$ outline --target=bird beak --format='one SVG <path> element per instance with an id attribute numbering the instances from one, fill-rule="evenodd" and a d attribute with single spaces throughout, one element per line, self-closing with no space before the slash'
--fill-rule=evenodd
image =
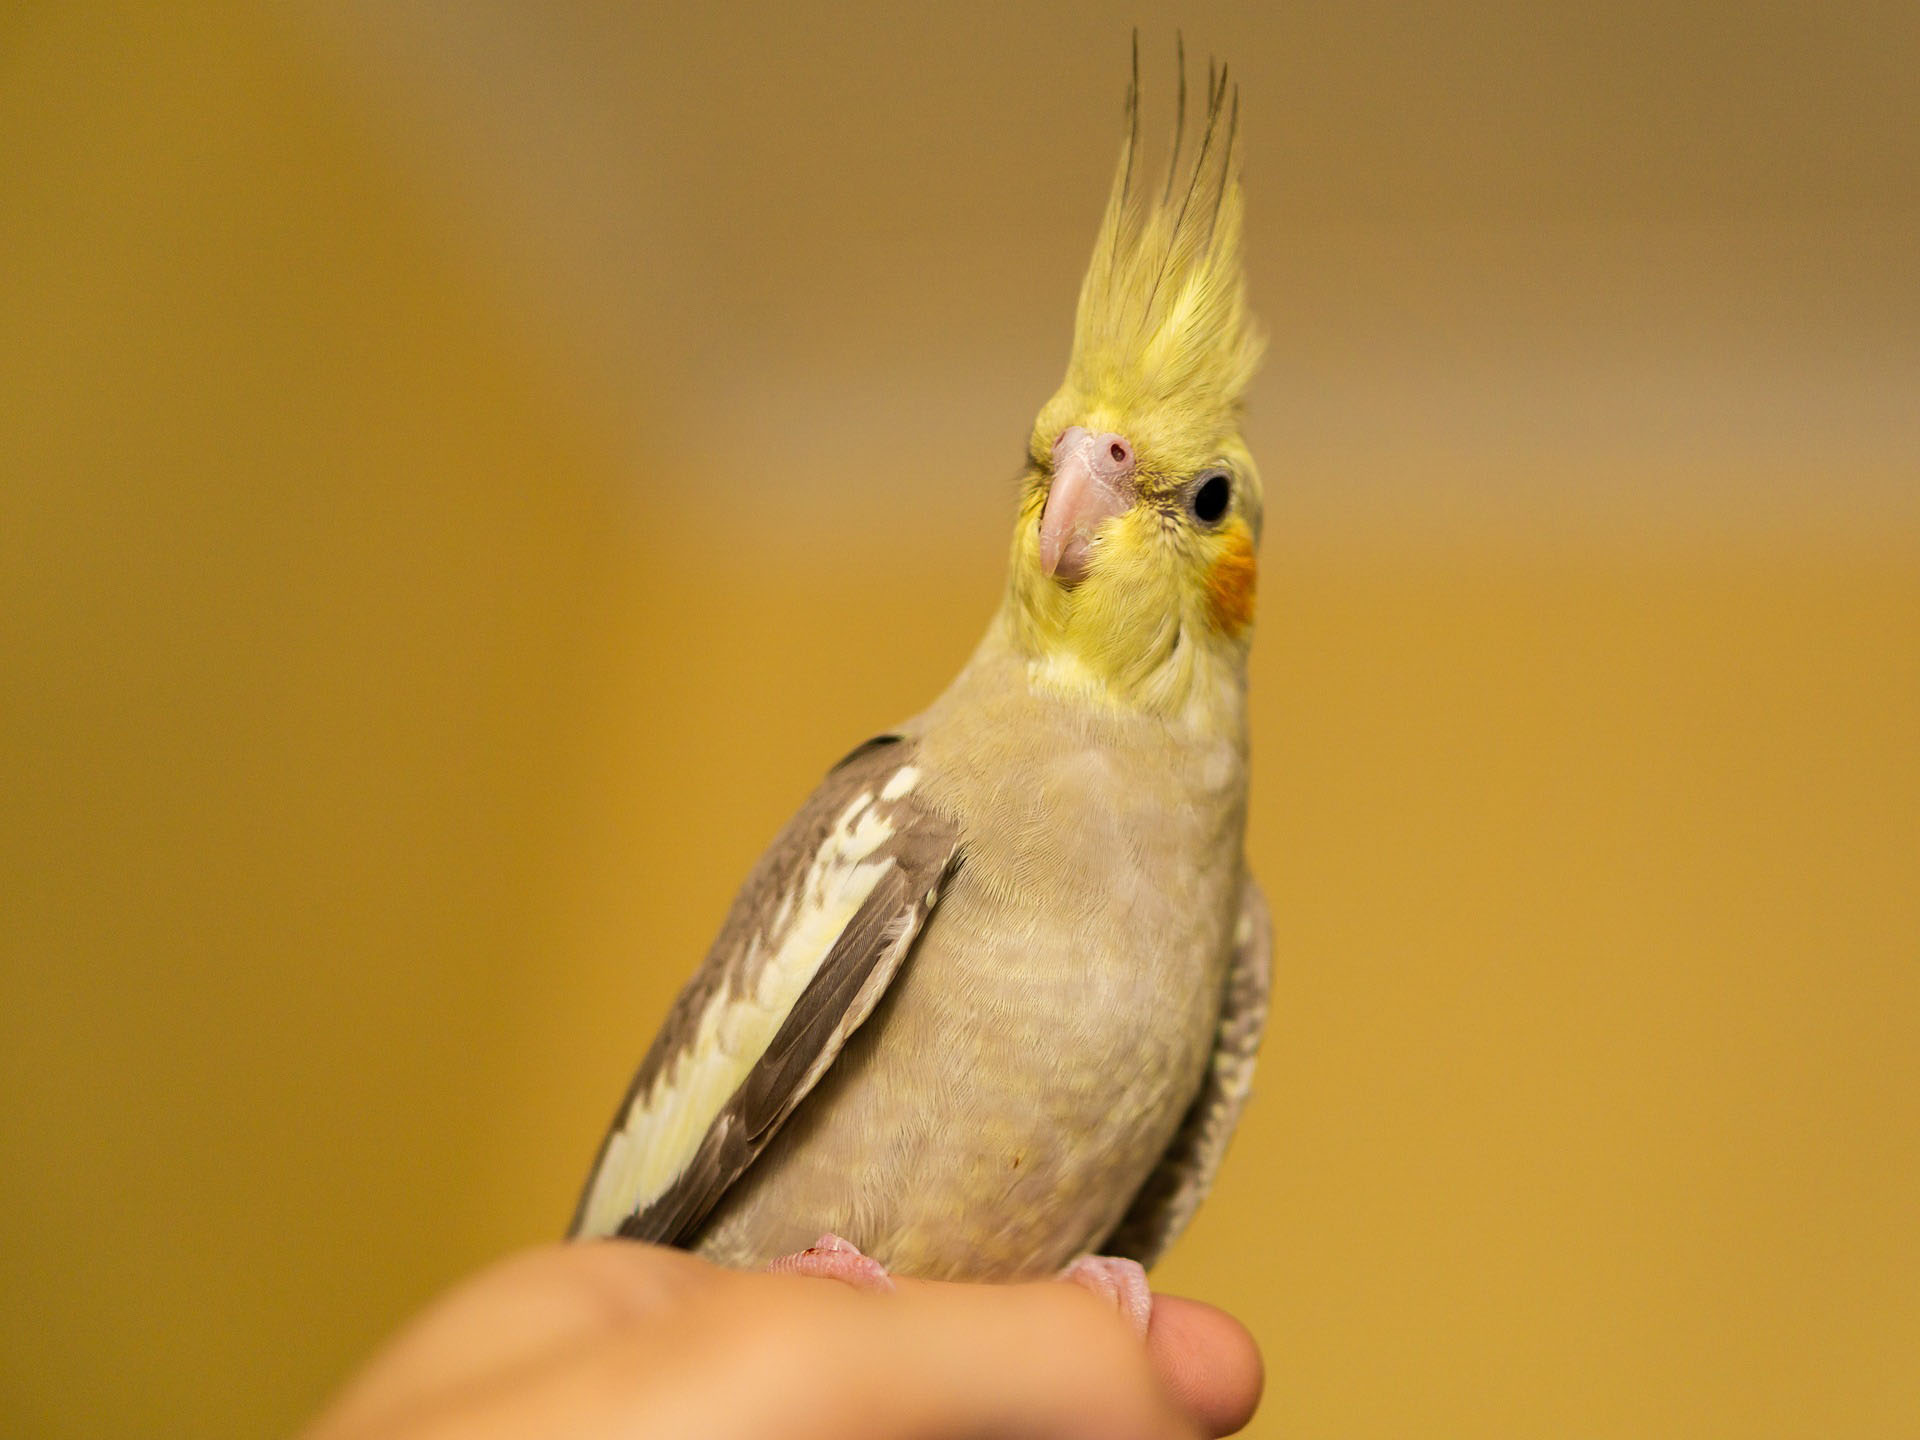
<path id="1" fill-rule="evenodd" d="M 1095 533 L 1104 522 L 1129 510 L 1137 497 L 1134 448 L 1124 437 L 1112 432 L 1096 435 L 1077 425 L 1063 432 L 1053 446 L 1053 476 L 1039 524 L 1040 563 L 1044 575 L 1070 588 L 1086 577 Z"/>

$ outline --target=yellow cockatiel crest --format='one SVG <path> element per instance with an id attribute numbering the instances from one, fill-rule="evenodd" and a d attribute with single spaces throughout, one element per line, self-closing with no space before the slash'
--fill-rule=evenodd
<path id="1" fill-rule="evenodd" d="M 1241 262 L 1243 200 L 1235 153 L 1238 97 L 1224 67 L 1209 71 L 1203 133 L 1190 167 L 1180 169 L 1186 106 L 1184 57 L 1173 149 L 1163 184 L 1151 185 L 1138 171 L 1139 91 L 1137 45 L 1126 107 L 1127 137 L 1078 303 L 1072 354 L 1064 385 L 1037 417 L 1033 445 L 1042 452 L 1064 425 L 1092 416 L 1125 417 L 1140 448 L 1171 466 L 1203 464 L 1208 451 L 1237 431 L 1241 399 L 1265 348 L 1248 311 Z"/>
<path id="2" fill-rule="evenodd" d="M 1264 350 L 1247 305 L 1241 258 L 1243 203 L 1236 153 L 1237 96 L 1224 67 L 1209 68 L 1201 134 L 1184 166 L 1186 91 L 1183 57 L 1177 118 L 1166 173 L 1146 177 L 1138 160 L 1139 69 L 1137 41 L 1121 158 L 1078 301 L 1073 347 L 1064 383 L 1040 411 L 1033 427 L 1009 574 L 1008 635 L 1031 660 L 1034 683 L 1083 700 L 1151 712 L 1199 726 L 1231 727 L 1242 710 L 1245 654 L 1253 623 L 1263 502 L 1257 469 L 1240 432 L 1242 400 Z"/>

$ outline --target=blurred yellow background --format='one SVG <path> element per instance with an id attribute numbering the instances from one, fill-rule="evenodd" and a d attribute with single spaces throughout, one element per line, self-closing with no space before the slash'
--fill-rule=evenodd
<path id="1" fill-rule="evenodd" d="M 1279 990 L 1256 1103 L 1214 1198 L 1157 1279 L 1244 1315 L 1269 1360 L 1261 1436 L 1909 1436 L 1920 1433 L 1920 689 L 1920 13 L 1911 4 L 982 7 L 321 6 L 13 7 L 0 21 L 0 1206 L 0 1428 L 17 1437 L 285 1434 L 410 1307 L 489 1256 L 558 1234 L 618 1091 L 757 849 L 842 750 L 929 700 L 959 664 L 998 595 L 1014 470 L 1029 420 L 1063 367 L 1075 287 L 1114 157 L 1129 25 L 1143 26 L 1149 110 L 1166 102 L 1174 25 L 1242 76 L 1253 290 L 1274 342 L 1248 421 L 1268 490 L 1251 850 L 1277 915 Z"/>

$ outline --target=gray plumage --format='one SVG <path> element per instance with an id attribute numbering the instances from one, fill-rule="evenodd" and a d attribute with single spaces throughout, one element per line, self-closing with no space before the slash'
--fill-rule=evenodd
<path id="1" fill-rule="evenodd" d="M 678 999 L 614 1124 L 696 1040 L 697 1019 L 722 993 L 752 994 L 776 914 L 799 921 L 791 896 L 843 811 L 910 774 L 913 784 L 892 801 L 873 800 L 898 826 L 876 851 L 894 867 L 822 958 L 787 1018 L 667 1188 L 619 1221 L 618 1234 L 682 1245 L 729 1265 L 761 1265 L 832 1230 L 895 1271 L 938 1278 L 1010 1278 L 1051 1272 L 1079 1254 L 1102 1250 L 1152 1262 L 1188 1221 L 1211 1182 L 1247 1093 L 1266 1008 L 1269 940 L 1264 905 L 1241 857 L 1246 775 L 1242 741 L 1120 711 L 1101 711 L 1033 689 L 997 628 L 945 698 L 893 737 L 863 747 L 830 773 L 751 874 L 706 962 Z M 574 1223 L 587 1234 L 598 1168 Z"/>

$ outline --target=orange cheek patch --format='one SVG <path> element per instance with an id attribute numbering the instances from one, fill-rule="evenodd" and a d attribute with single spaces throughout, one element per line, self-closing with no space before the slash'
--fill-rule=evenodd
<path id="1" fill-rule="evenodd" d="M 1255 605 L 1257 568 L 1250 537 L 1238 534 L 1229 540 L 1222 554 L 1208 571 L 1206 582 L 1210 614 L 1216 628 L 1229 635 L 1236 635 L 1252 621 Z"/>

